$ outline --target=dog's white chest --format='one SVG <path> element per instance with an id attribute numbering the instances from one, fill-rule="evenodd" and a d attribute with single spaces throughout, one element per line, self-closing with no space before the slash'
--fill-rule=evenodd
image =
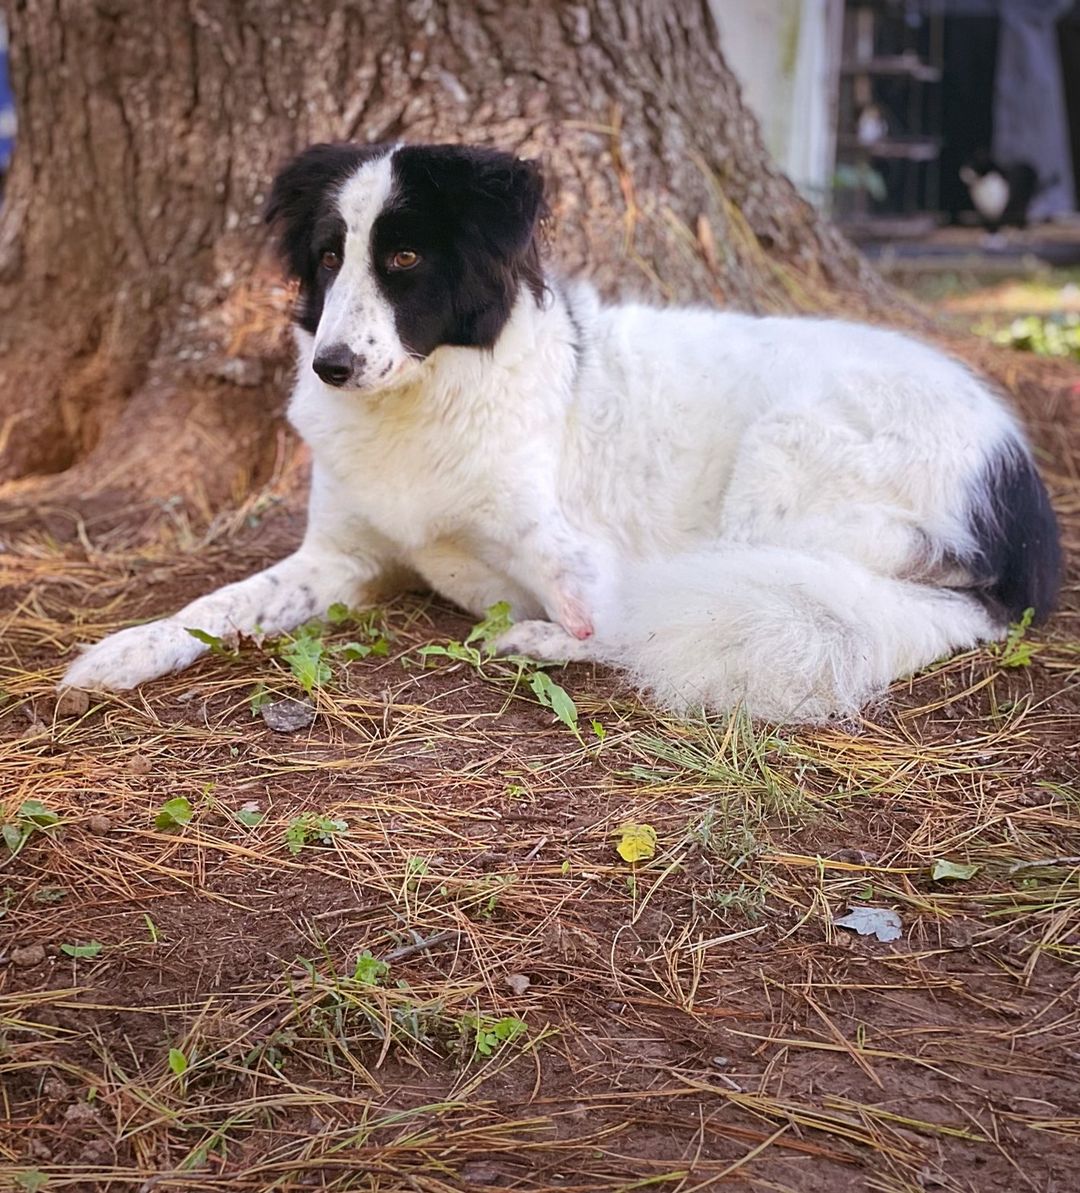
<path id="1" fill-rule="evenodd" d="M 311 447 L 316 463 L 333 479 L 335 488 L 352 512 L 404 552 L 418 551 L 441 539 L 463 540 L 494 537 L 500 520 L 499 511 L 517 503 L 509 490 L 505 460 L 487 438 L 455 425 L 391 419 L 376 422 L 362 412 L 355 418 L 341 418 L 341 410 L 322 412 L 307 403 L 292 412 L 294 423 Z"/>

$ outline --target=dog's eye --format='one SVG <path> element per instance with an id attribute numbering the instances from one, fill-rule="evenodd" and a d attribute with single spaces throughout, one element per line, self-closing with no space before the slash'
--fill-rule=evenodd
<path id="1" fill-rule="evenodd" d="M 335 251 L 329 250 L 322 253 L 320 263 L 323 268 L 332 271 L 336 271 L 341 268 L 342 262 L 341 258 Z"/>
<path id="2" fill-rule="evenodd" d="M 403 271 L 411 269 L 417 265 L 420 259 L 419 255 L 415 252 L 411 250 L 399 250 L 393 254 L 390 260 L 390 269 L 397 271 Z"/>

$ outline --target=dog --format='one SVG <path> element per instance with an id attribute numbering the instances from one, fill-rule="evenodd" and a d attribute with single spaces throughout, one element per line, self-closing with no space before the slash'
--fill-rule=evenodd
<path id="1" fill-rule="evenodd" d="M 189 629 L 225 638 L 285 632 L 339 603 L 361 606 L 380 590 L 421 582 L 475 616 L 508 601 L 515 620 L 496 649 L 548 661 L 592 660 L 623 668 L 653 699 L 675 710 L 734 710 L 780 722 L 820 722 L 854 715 L 893 681 L 956 651 L 1000 636 L 1030 608 L 1039 619 L 1053 609 L 1061 558 L 1054 515 L 1017 421 L 988 385 L 941 352 L 893 331 L 826 319 L 602 304 L 588 284 L 561 281 L 543 267 L 544 183 L 539 165 L 493 149 L 458 146 L 319 144 L 299 154 L 274 180 L 267 208 L 286 269 L 300 284 L 294 323 L 299 368 L 288 414 L 314 455 L 308 526 L 300 548 L 266 570 L 196 600 L 170 617 L 117 632 L 80 655 L 61 681 L 64 688 L 123 690 L 189 666 L 208 649 Z"/>
<path id="2" fill-rule="evenodd" d="M 1023 229 L 1027 227 L 1029 206 L 1045 187 L 1040 185 L 1036 170 L 1027 162 L 1017 162 L 1007 166 L 1000 165 L 984 150 L 976 153 L 959 171 L 960 178 L 968 190 L 973 206 L 988 234 L 995 236 L 1003 226 L 1009 226 Z"/>

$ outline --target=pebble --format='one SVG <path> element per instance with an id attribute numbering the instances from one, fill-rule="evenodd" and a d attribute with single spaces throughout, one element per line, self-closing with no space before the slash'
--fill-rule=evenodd
<path id="1" fill-rule="evenodd" d="M 309 701 L 289 698 L 262 705 L 261 712 L 263 720 L 272 731 L 283 733 L 292 733 L 307 728 L 314 722 L 316 714 L 315 708 Z"/>
<path id="2" fill-rule="evenodd" d="M 15 947 L 11 952 L 10 959 L 14 965 L 28 968 L 40 965 L 46 960 L 46 954 L 44 946 L 37 944 Z"/>
<path id="3" fill-rule="evenodd" d="M 88 826 L 91 833 L 101 836 L 108 834 L 112 828 L 112 822 L 107 816 L 101 815 L 96 815 L 89 819 Z"/>
<path id="4" fill-rule="evenodd" d="M 89 693 L 78 689 L 66 688 L 58 696 L 55 709 L 57 717 L 65 717 L 80 716 L 88 711 L 90 704 L 90 698 Z"/>

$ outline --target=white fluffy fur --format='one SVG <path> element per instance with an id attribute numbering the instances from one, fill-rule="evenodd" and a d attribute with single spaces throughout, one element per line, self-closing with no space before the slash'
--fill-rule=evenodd
<path id="1" fill-rule="evenodd" d="M 308 535 L 295 555 L 258 575 L 202 598 L 168 619 L 115 634 L 79 657 L 63 679 L 71 687 L 124 689 L 191 663 L 204 649 L 184 627 L 222 634 L 286 630 L 338 601 L 363 603 L 379 583 L 418 577 L 477 616 L 497 600 L 509 600 L 518 619 L 501 646 L 548 657 L 596 659 L 620 665 L 664 704 L 728 709 L 742 700 L 755 715 L 804 722 L 851 714 L 896 678 L 999 631 L 974 599 L 948 591 L 950 560 L 970 546 L 966 515 L 981 466 L 1017 428 L 1001 403 L 961 365 L 895 332 L 831 321 L 599 304 L 589 287 L 576 286 L 537 303 L 524 289 L 493 351 L 444 347 L 395 371 L 391 388 L 343 391 L 324 386 L 310 369 L 314 338 L 298 331 L 299 371 L 289 416 L 314 453 Z M 346 253 L 363 253 L 364 228 L 350 225 Z M 343 272 L 333 318 L 351 309 Z M 356 301 L 378 302 L 369 287 Z"/>

